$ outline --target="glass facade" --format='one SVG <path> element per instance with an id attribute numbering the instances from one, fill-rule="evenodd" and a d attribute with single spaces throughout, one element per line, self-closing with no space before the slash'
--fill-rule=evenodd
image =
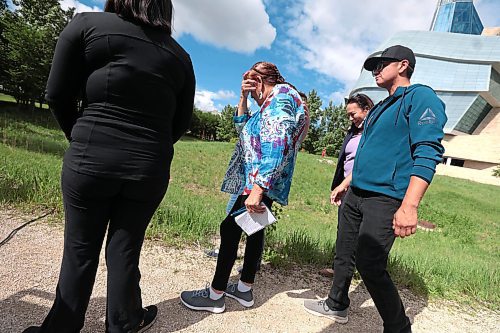
<path id="1" fill-rule="evenodd" d="M 438 9 L 437 15 L 435 16 L 435 20 L 431 29 L 431 30 L 436 31 L 445 32 L 449 32 L 451 28 L 451 25 L 453 18 L 454 3 L 449 3 L 447 4 L 441 5 Z"/>
<path id="2" fill-rule="evenodd" d="M 455 128 L 457 130 L 465 133 L 472 134 L 489 112 L 492 108 L 484 98 L 480 96 L 478 96 L 466 113 L 460 120 Z"/>
<path id="3" fill-rule="evenodd" d="M 500 107 L 500 74 L 494 69 L 493 68 L 491 74 L 490 87 L 490 91 L 492 95 L 492 96 L 496 96 L 497 99 Z"/>
<path id="4" fill-rule="evenodd" d="M 472 1 L 454 1 L 452 2 L 441 3 L 437 9 L 431 29 L 432 31 L 457 33 L 479 35 L 482 33 L 483 27 L 482 23 Z"/>
<path id="5" fill-rule="evenodd" d="M 479 95 L 478 93 L 460 92 L 443 92 L 437 91 L 439 98 L 445 103 L 446 107 L 446 113 L 448 120 L 445 126 L 445 133 L 450 133 L 454 130 L 458 130 L 457 125 L 467 112 Z"/>
<path id="6" fill-rule="evenodd" d="M 398 44 L 410 47 L 418 57 L 420 55 L 435 58 L 441 58 L 460 61 L 463 60 L 469 62 L 483 62 L 492 63 L 500 61 L 500 38 L 497 36 L 482 36 L 459 34 L 453 34 L 441 32 L 423 31 L 403 31 L 397 33 L 392 37 L 381 45 L 374 54 L 379 54 L 387 47 Z"/>
<path id="7" fill-rule="evenodd" d="M 445 127 L 445 132 L 450 133 L 455 130 L 471 134 L 477 127 L 492 107 L 488 102 L 493 103 L 491 97 L 497 101 L 495 107 L 500 106 L 500 75 L 495 68 L 500 68 L 500 38 L 495 36 L 481 36 L 428 31 L 404 31 L 396 34 L 381 45 L 373 55 L 378 55 L 387 47 L 398 44 L 407 46 L 413 50 L 416 56 L 416 66 L 411 82 L 424 84 L 433 88 L 446 105 L 446 110 L 448 121 Z M 387 96 L 387 92 L 377 86 L 370 72 L 363 69 L 351 93 L 367 93 L 376 103 Z M 479 95 L 487 92 L 490 97 L 487 101 Z"/>
<path id="8" fill-rule="evenodd" d="M 446 60 L 428 58 L 420 56 L 416 56 L 416 62 L 415 71 L 411 79 L 412 83 L 421 83 L 433 87 L 433 89 L 441 91 L 474 91 L 476 92 L 487 91 L 490 83 L 490 78 L 491 66 L 487 64 L 469 63 Z M 370 72 L 363 71 L 358 80 L 356 86 L 371 87 L 377 87 L 373 78 Z"/>

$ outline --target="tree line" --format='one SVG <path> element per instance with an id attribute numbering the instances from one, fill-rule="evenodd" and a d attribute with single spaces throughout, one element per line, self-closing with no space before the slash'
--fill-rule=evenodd
<path id="1" fill-rule="evenodd" d="M 301 148 L 306 151 L 313 154 L 323 153 L 329 156 L 337 156 L 340 149 L 347 131 L 350 124 L 346 114 L 345 105 L 334 105 L 331 100 L 326 107 L 322 107 L 322 102 L 316 91 L 312 90 L 308 95 L 308 104 L 310 120 L 311 122 L 308 134 L 302 144 Z M 233 117 L 237 110 L 236 106 L 226 105 L 219 114 L 204 112 L 195 108 L 189 134 L 204 140 L 219 141 L 235 141 L 238 136 L 234 126 Z"/>
<path id="2" fill-rule="evenodd" d="M 63 10 L 57 0 L 13 0 L 13 4 L 17 6 L 15 10 L 8 10 L 5 0 L 0 0 L 0 62 L 1 66 L 0 75 L 0 82 L 3 92 L 14 97 L 18 103 L 32 105 L 36 102 L 43 103 L 45 87 L 57 39 L 60 33 L 73 16 L 75 9 Z"/>
<path id="3" fill-rule="evenodd" d="M 0 0 L 0 92 L 13 96 L 18 104 L 34 106 L 36 101 L 41 105 L 44 101 L 45 86 L 48 76 L 57 39 L 63 29 L 74 15 L 74 8 L 63 10 L 60 5 L 58 0 L 13 0 L 14 10 L 9 9 L 5 0 Z M 348 126 L 344 105 L 336 106 L 330 101 L 326 107 L 322 107 L 322 102 L 316 91 L 312 90 L 308 95 L 308 101 L 311 123 L 308 135 L 302 145 L 302 149 L 310 153 L 318 154 L 323 152 L 330 156 L 337 155 L 341 145 Z M 190 128 L 188 133 L 193 136 L 204 140 L 217 141 L 236 141 L 238 135 L 233 124 L 233 116 L 237 110 L 235 106 L 227 105 L 217 114 L 201 111 L 195 107 Z"/>

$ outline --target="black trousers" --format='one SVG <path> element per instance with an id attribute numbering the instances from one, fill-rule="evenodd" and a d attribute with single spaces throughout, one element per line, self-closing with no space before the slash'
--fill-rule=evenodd
<path id="1" fill-rule="evenodd" d="M 217 290 L 225 290 L 227 286 L 232 268 L 237 257 L 237 252 L 242 233 L 242 229 L 237 225 L 231 213 L 243 207 L 245 200 L 249 197 L 246 195 L 240 195 L 227 217 L 221 222 L 220 229 L 221 242 L 217 262 L 216 269 L 211 286 Z M 264 238 L 265 228 L 247 237 L 245 249 L 243 268 L 241 275 L 240 280 L 247 283 L 254 283 L 257 269 L 261 259 L 264 242 Z M 262 202 L 270 209 L 272 205 L 273 201 L 264 195 Z"/>
<path id="2" fill-rule="evenodd" d="M 406 316 L 403 304 L 390 276 L 386 270 L 389 253 L 395 240 L 395 236 L 392 227 L 393 216 L 400 206 L 402 201 L 379 194 L 352 188 L 347 192 L 340 209 L 334 264 L 335 270 L 333 284 L 326 302 L 330 308 L 342 310 L 348 307 L 350 303 L 348 293 L 351 281 L 355 264 L 367 288 L 384 323 L 384 333 L 390 333 L 411 332 L 410 319 Z"/>
<path id="3" fill-rule="evenodd" d="M 65 215 L 64 250 L 55 301 L 40 330 L 44 333 L 77 333 L 82 329 L 87 308 L 93 287 L 101 249 L 105 234 L 108 229 L 106 244 L 107 294 L 106 332 L 134 332 L 144 318 L 139 283 L 141 275 L 138 267 L 140 254 L 147 225 L 166 192 L 169 178 L 168 173 L 160 179 L 138 181 L 101 178 L 80 174 L 63 167 L 62 178 L 62 187 Z"/>
<path id="4" fill-rule="evenodd" d="M 339 224 L 340 218 L 341 213 L 342 215 L 342 209 L 341 211 L 342 206 L 341 205 L 338 209 L 338 215 L 337 222 L 338 220 L 337 229 L 337 235 L 338 233 Z M 352 271 L 351 278 L 352 280 L 352 274 L 353 276 L 355 266 L 355 262 L 354 257 L 350 265 L 350 270 Z M 333 271 L 335 266 L 334 263 L 336 255 L 336 251 L 334 247 L 333 255 L 334 259 L 332 262 L 331 270 L 332 269 Z M 337 239 L 338 241 L 338 236 Z M 350 285 L 350 282 L 349 283 Z"/>

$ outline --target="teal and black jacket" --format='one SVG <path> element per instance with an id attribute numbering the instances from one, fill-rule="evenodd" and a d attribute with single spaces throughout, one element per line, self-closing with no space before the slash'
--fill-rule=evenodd
<path id="1" fill-rule="evenodd" d="M 357 152 L 353 169 L 352 187 L 385 195 L 401 200 L 405 195 L 411 176 L 416 176 L 430 183 L 435 172 L 436 165 L 441 162 L 444 151 L 441 141 L 444 135 L 443 129 L 447 120 L 444 104 L 430 87 L 418 84 L 407 87 L 398 87 L 394 94 L 377 104 L 369 113 L 365 121 L 364 130 Z"/>

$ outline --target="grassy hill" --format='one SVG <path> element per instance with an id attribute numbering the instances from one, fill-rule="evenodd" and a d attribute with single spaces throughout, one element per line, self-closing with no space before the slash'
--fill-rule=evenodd
<path id="1" fill-rule="evenodd" d="M 423 295 L 483 303 L 494 309 L 500 308 L 500 265 L 500 188 L 437 175 L 420 207 L 420 218 L 438 224 L 435 232 L 419 232 L 413 237 L 397 240 L 391 254 L 390 269 L 399 285 L 406 286 Z M 148 237 L 160 239 L 173 246 L 197 242 L 208 245 L 223 218 L 228 195 L 220 192 L 220 185 L 234 145 L 229 143 L 204 142 L 186 138 L 176 144 L 169 189 L 148 230 Z M 0 204 L 13 205 L 21 209 L 56 209 L 58 218 L 63 214 L 59 182 L 62 157 L 68 144 L 47 110 L 19 111 L 11 103 L 2 103 L 0 109 Z M 329 191 L 336 160 L 300 152 L 298 159 L 288 206 L 278 210 L 279 221 L 275 230 L 269 230 L 267 235 L 266 258 L 275 264 L 305 263 L 330 266 L 336 233 L 337 209 L 329 204 Z"/>

